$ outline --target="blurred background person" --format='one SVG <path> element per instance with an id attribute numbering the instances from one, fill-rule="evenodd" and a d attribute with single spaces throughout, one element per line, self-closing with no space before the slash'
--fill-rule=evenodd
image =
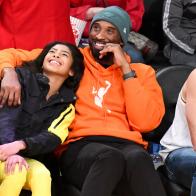
<path id="1" fill-rule="evenodd" d="M 73 35 L 69 16 L 70 4 L 70 0 L 57 0 L 59 1 L 51 0 L 44 1 L 42 0 L 35 0 L 31 1 L 21 0 L 14 1 L 0 0 L 0 49 L 11 48 L 17 48 L 26 49 L 30 50 L 36 48 L 42 48 L 49 42 L 57 40 L 60 41 L 65 41 L 70 43 L 75 44 L 74 36 Z"/>
<path id="2" fill-rule="evenodd" d="M 195 53 L 196 47 L 196 2 L 193 0 L 190 1 L 186 0 L 165 0 L 164 4 L 163 19 L 163 29 L 168 41 L 164 49 L 164 54 L 169 60 L 171 64 L 176 65 L 188 65 L 196 67 L 196 51 Z"/>

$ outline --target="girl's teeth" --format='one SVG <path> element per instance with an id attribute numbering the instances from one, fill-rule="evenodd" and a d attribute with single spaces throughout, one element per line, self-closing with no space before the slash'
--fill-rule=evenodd
<path id="1" fill-rule="evenodd" d="M 51 62 L 50 60 L 50 63 L 60 65 L 57 61 L 52 60 Z"/>

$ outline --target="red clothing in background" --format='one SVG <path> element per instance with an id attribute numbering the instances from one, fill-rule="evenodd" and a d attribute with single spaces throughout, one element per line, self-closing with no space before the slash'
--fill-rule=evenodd
<path id="1" fill-rule="evenodd" d="M 0 49 L 8 48 L 12 47 L 17 48 L 27 49 L 42 48 L 49 42 L 56 40 L 62 41 L 66 41 L 71 43 L 75 43 L 69 19 L 70 13 L 69 14 L 70 0 L 31 0 L 33 1 L 25 0 L 0 0 Z"/>
<path id="2" fill-rule="evenodd" d="M 86 11 L 91 7 L 103 7 L 114 6 L 118 6 L 126 10 L 130 17 L 132 24 L 132 31 L 136 31 L 137 32 L 140 28 L 142 23 L 142 19 L 144 12 L 144 5 L 143 0 L 70 0 L 71 4 L 70 15 L 78 18 L 84 20 L 86 20 Z M 86 21 L 88 22 L 85 29 L 83 35 L 88 37 L 89 27 L 91 21 Z"/>

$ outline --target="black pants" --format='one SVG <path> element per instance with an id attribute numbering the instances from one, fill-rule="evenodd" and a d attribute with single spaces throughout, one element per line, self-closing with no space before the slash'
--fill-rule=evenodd
<path id="1" fill-rule="evenodd" d="M 70 183 L 78 187 L 81 191 L 81 196 L 111 196 L 115 190 L 122 179 L 126 179 L 127 185 L 127 190 L 131 196 L 166 196 L 165 192 L 158 175 L 154 168 L 151 158 L 147 152 L 139 145 L 132 142 L 119 143 L 103 142 L 94 142 L 90 141 L 83 145 L 81 149 L 77 147 L 77 142 L 72 143 L 68 150 L 63 153 L 61 158 L 60 165 L 62 174 L 65 181 Z M 72 160 L 74 156 L 74 161 L 70 162 L 70 157 Z M 76 148 L 78 151 L 76 154 Z"/>

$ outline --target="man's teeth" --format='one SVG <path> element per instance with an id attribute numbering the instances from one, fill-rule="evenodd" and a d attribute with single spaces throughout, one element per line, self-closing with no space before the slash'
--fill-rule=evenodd
<path id="1" fill-rule="evenodd" d="M 96 46 L 103 47 L 104 47 L 105 44 L 96 42 Z"/>

